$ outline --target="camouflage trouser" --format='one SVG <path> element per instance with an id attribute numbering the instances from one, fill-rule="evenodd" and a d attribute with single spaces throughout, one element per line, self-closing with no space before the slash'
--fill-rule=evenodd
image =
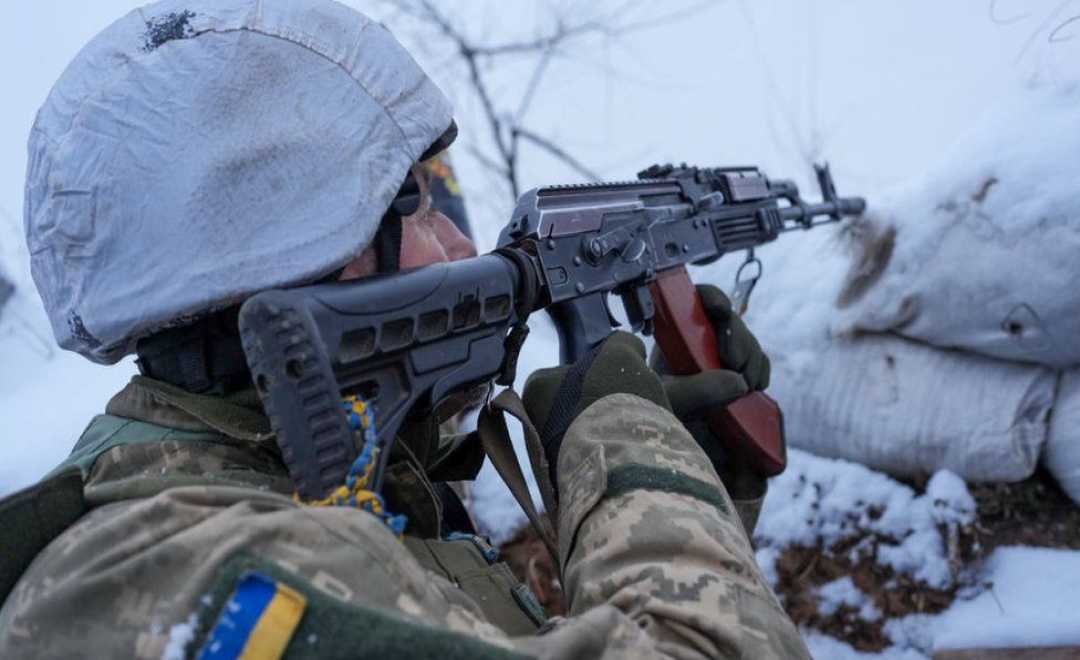
<path id="1" fill-rule="evenodd" d="M 224 486 L 177 487 L 149 498 L 117 502 L 94 509 L 41 553 L 0 610 L 0 657 L 160 657 L 198 649 L 242 574 L 255 570 L 308 595 L 309 606 L 288 647 L 288 657 L 361 655 L 361 649 L 461 657 L 501 657 L 509 653 L 548 657 L 808 657 L 797 632 L 762 579 L 731 502 L 705 456 L 673 415 L 631 395 L 612 395 L 594 404 L 569 427 L 560 456 L 559 554 L 571 615 L 548 626 L 538 636 L 511 638 L 484 619 L 481 609 L 451 582 L 424 570 L 379 519 L 355 509 L 299 507 L 287 497 L 255 489 Z"/>

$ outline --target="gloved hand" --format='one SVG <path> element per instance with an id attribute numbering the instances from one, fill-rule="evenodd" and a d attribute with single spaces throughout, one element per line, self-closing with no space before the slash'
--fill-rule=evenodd
<path id="1" fill-rule="evenodd" d="M 560 447 L 565 434 L 572 421 L 591 404 L 608 395 L 618 393 L 634 394 L 672 411 L 660 377 L 646 365 L 644 344 L 634 335 L 623 332 L 615 332 L 599 346 L 573 365 L 542 369 L 531 374 L 526 383 L 522 399 L 527 413 L 538 430 L 550 471 L 549 476 L 553 489 L 558 485 L 555 475 Z"/>
<path id="2" fill-rule="evenodd" d="M 697 290 L 716 333 L 720 359 L 729 369 L 707 371 L 687 376 L 672 376 L 658 347 L 654 347 L 650 362 L 654 369 L 663 376 L 664 387 L 675 415 L 687 428 L 710 459 L 736 504 L 748 533 L 752 531 L 767 485 L 766 480 L 748 469 L 736 456 L 729 456 L 722 443 L 709 429 L 708 416 L 712 411 L 726 406 L 750 391 L 765 389 L 769 383 L 771 366 L 758 341 L 733 309 L 727 296 L 717 287 L 710 285 L 698 285 Z"/>
<path id="3" fill-rule="evenodd" d="M 724 407 L 748 392 L 765 389 L 769 384 L 771 365 L 759 343 L 740 317 L 734 312 L 727 296 L 717 287 L 705 284 L 696 287 L 716 333 L 719 355 L 727 369 L 707 371 L 687 376 L 672 375 L 658 346 L 654 347 L 650 360 L 651 366 L 664 377 L 664 385 L 674 413 L 688 427 L 704 419 L 713 410 Z M 702 445 L 717 464 L 723 462 L 717 447 L 704 446 L 715 442 L 710 440 Z"/>
<path id="4" fill-rule="evenodd" d="M 756 338 L 750 331 L 740 316 L 733 311 L 730 300 L 720 289 L 712 285 L 702 284 L 695 287 L 702 300 L 703 306 L 711 321 L 716 334 L 719 354 L 722 362 L 731 370 L 741 375 L 749 391 L 758 391 L 766 389 L 769 384 L 771 368 L 770 362 Z M 650 364 L 659 372 L 665 374 L 669 373 L 660 351 L 655 347 L 650 359 Z"/>

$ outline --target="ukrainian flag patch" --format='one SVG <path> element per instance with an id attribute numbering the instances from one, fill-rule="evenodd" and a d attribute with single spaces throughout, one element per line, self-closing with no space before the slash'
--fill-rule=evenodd
<path id="1" fill-rule="evenodd" d="M 276 659 L 281 658 L 305 611 L 307 600 L 302 594 L 262 573 L 248 572 L 241 577 L 233 594 L 226 603 L 199 656 L 200 660 L 226 660 Z"/>

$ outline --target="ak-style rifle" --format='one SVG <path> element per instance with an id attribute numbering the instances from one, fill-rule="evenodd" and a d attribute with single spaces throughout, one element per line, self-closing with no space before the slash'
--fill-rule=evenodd
<path id="1" fill-rule="evenodd" d="M 636 181 L 536 188 L 522 195 L 493 252 L 473 258 L 359 280 L 263 292 L 244 302 L 239 319 L 248 362 L 299 495 L 318 499 L 341 484 L 360 448 L 341 411 L 342 393 L 358 394 L 377 412 L 375 487 L 377 491 L 396 434 L 410 416 L 426 416 L 456 391 L 484 382 L 511 384 L 530 313 L 547 309 L 558 330 L 562 363 L 571 363 L 601 343 L 619 324 L 608 308 L 609 294 L 619 294 L 632 330 L 654 335 L 670 369 L 680 375 L 721 367 L 715 334 L 685 267 L 710 263 L 724 255 L 765 245 L 787 231 L 808 228 L 864 212 L 864 199 L 838 197 L 827 167 L 817 169 L 823 201 L 808 204 L 791 181 L 771 180 L 754 167 L 701 168 L 669 165 L 645 169 Z M 782 416 L 778 405 L 764 393 L 754 391 L 713 415 L 712 428 L 745 463 L 766 477 L 783 471 L 786 461 Z"/>

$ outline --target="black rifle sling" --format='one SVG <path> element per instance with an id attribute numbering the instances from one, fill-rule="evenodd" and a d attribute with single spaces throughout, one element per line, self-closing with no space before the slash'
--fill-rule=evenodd
<path id="1" fill-rule="evenodd" d="M 549 485 L 543 476 L 537 478 L 548 516 L 541 516 L 536 510 L 510 438 L 504 414 L 508 413 L 521 423 L 532 468 L 535 475 L 547 475 L 548 469 L 537 431 L 526 413 L 520 397 L 510 388 L 504 390 L 481 411 L 478 421 L 477 433 L 485 452 L 495 468 L 543 541 L 556 567 L 560 565 L 557 547 L 550 521 L 555 515 L 554 501 Z"/>

